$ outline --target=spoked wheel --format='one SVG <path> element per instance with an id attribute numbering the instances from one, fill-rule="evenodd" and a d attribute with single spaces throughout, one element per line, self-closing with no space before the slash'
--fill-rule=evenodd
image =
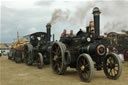
<path id="1" fill-rule="evenodd" d="M 65 72 L 67 67 L 64 63 L 63 56 L 64 58 L 64 53 L 66 49 L 65 45 L 63 43 L 59 42 L 55 42 L 52 47 L 51 52 L 51 57 L 50 61 L 51 59 L 51 64 L 53 71 L 60 75 L 63 74 L 65 73 L 63 72 Z"/>
<path id="2" fill-rule="evenodd" d="M 24 45 L 24 63 L 28 65 L 28 62 L 29 50 L 27 45 Z"/>
<path id="3" fill-rule="evenodd" d="M 81 80 L 85 82 L 88 82 L 92 80 L 93 76 L 94 69 L 94 65 L 92 60 L 90 56 L 87 54 L 81 54 L 79 57 L 78 61 L 77 62 L 77 69 Z"/>
<path id="4" fill-rule="evenodd" d="M 120 77 L 122 70 L 122 64 L 120 60 L 118 55 L 114 53 L 109 53 L 111 54 L 107 54 L 104 60 L 103 68 L 104 70 L 105 75 L 110 79 L 116 80 L 117 79 Z"/>
<path id="5" fill-rule="evenodd" d="M 37 66 L 39 69 L 43 69 L 42 68 L 44 64 L 43 59 L 43 57 L 41 53 L 38 53 L 37 56 Z"/>

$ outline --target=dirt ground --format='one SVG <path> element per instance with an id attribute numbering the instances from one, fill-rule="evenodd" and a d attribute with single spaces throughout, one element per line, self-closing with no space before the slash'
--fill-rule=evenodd
<path id="1" fill-rule="evenodd" d="M 128 85 L 128 62 L 123 63 L 123 69 L 121 77 L 117 80 L 111 80 L 107 78 L 106 77 L 103 71 L 96 71 L 94 72 L 94 76 L 91 82 L 90 83 L 86 83 L 81 81 L 77 72 L 75 69 L 70 69 L 69 67 L 65 75 L 56 75 L 52 70 L 50 67 L 50 65 L 45 66 L 43 69 L 37 69 L 37 67 L 35 66 L 26 66 L 26 65 L 22 63 L 20 64 L 16 64 L 16 63 L 12 61 L 7 59 L 7 56 L 3 56 L 1 57 L 0 58 L 0 85 L 91 85 L 89 84 L 94 85 Z"/>

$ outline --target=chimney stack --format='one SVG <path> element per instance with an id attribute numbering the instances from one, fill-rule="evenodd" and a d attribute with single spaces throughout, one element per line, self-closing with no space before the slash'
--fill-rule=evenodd
<path id="1" fill-rule="evenodd" d="M 46 26 L 47 30 L 47 40 L 50 41 L 51 39 L 51 24 L 49 22 Z"/>
<path id="2" fill-rule="evenodd" d="M 95 7 L 93 10 L 94 22 L 94 26 L 95 34 L 95 38 L 98 39 L 100 35 L 100 13 L 101 13 L 98 7 Z"/>

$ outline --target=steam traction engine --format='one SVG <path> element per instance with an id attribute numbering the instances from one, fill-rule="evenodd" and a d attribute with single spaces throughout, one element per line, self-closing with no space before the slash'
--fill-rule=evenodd
<path id="1" fill-rule="evenodd" d="M 113 53 L 107 53 L 106 48 L 106 47 L 101 41 L 103 37 L 101 36 L 100 35 L 100 12 L 99 8 L 95 7 L 93 10 L 94 20 L 94 26 L 95 30 L 91 32 L 88 26 L 87 29 L 86 33 L 82 32 L 78 32 L 76 36 L 72 37 L 63 37 L 58 41 L 54 42 L 51 49 L 51 64 L 53 71 L 60 75 L 65 73 L 67 67 L 69 66 L 72 68 L 76 68 L 79 74 L 81 80 L 88 82 L 92 79 L 94 71 L 94 67 L 98 70 L 102 70 L 102 68 L 103 68 L 105 75 L 110 79 L 114 79 L 114 80 L 118 79 L 122 71 L 122 65 L 119 58 L 117 54 Z"/>
<path id="2" fill-rule="evenodd" d="M 9 51 L 8 58 L 9 60 L 13 60 L 17 63 L 19 63 L 23 62 L 24 58 L 24 45 L 30 43 L 30 42 L 23 37 L 19 39 L 19 33 L 17 33 L 17 41 L 12 43 L 10 49 L 10 53 Z"/>
<path id="3" fill-rule="evenodd" d="M 106 32 L 107 37 L 104 37 L 103 42 L 106 42 L 104 43 L 108 46 L 109 50 L 114 52 L 118 54 L 123 54 L 124 56 L 124 60 L 128 60 L 128 34 L 116 33 L 117 32 L 111 32 L 107 34 Z M 123 31 L 121 32 L 126 32 L 127 33 L 127 31 Z"/>
<path id="4" fill-rule="evenodd" d="M 31 64 L 36 63 L 39 69 L 40 69 L 42 68 L 44 64 L 49 64 L 50 62 L 50 48 L 52 44 L 51 40 L 50 42 L 51 34 L 51 25 L 49 24 L 47 24 L 47 30 L 46 34 L 45 32 L 38 32 L 34 33 L 29 36 L 30 38 L 30 44 L 28 44 L 24 45 L 25 50 L 24 51 L 25 56 L 24 61 L 27 65 L 33 65 Z"/>

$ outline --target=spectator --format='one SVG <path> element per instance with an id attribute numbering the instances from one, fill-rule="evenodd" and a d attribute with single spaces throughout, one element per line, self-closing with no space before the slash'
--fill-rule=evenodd
<path id="1" fill-rule="evenodd" d="M 61 37 L 66 37 L 66 29 L 64 29 L 63 34 L 62 32 Z"/>
<path id="2" fill-rule="evenodd" d="M 74 36 L 73 31 L 74 30 L 70 30 L 70 37 L 73 37 Z"/>

